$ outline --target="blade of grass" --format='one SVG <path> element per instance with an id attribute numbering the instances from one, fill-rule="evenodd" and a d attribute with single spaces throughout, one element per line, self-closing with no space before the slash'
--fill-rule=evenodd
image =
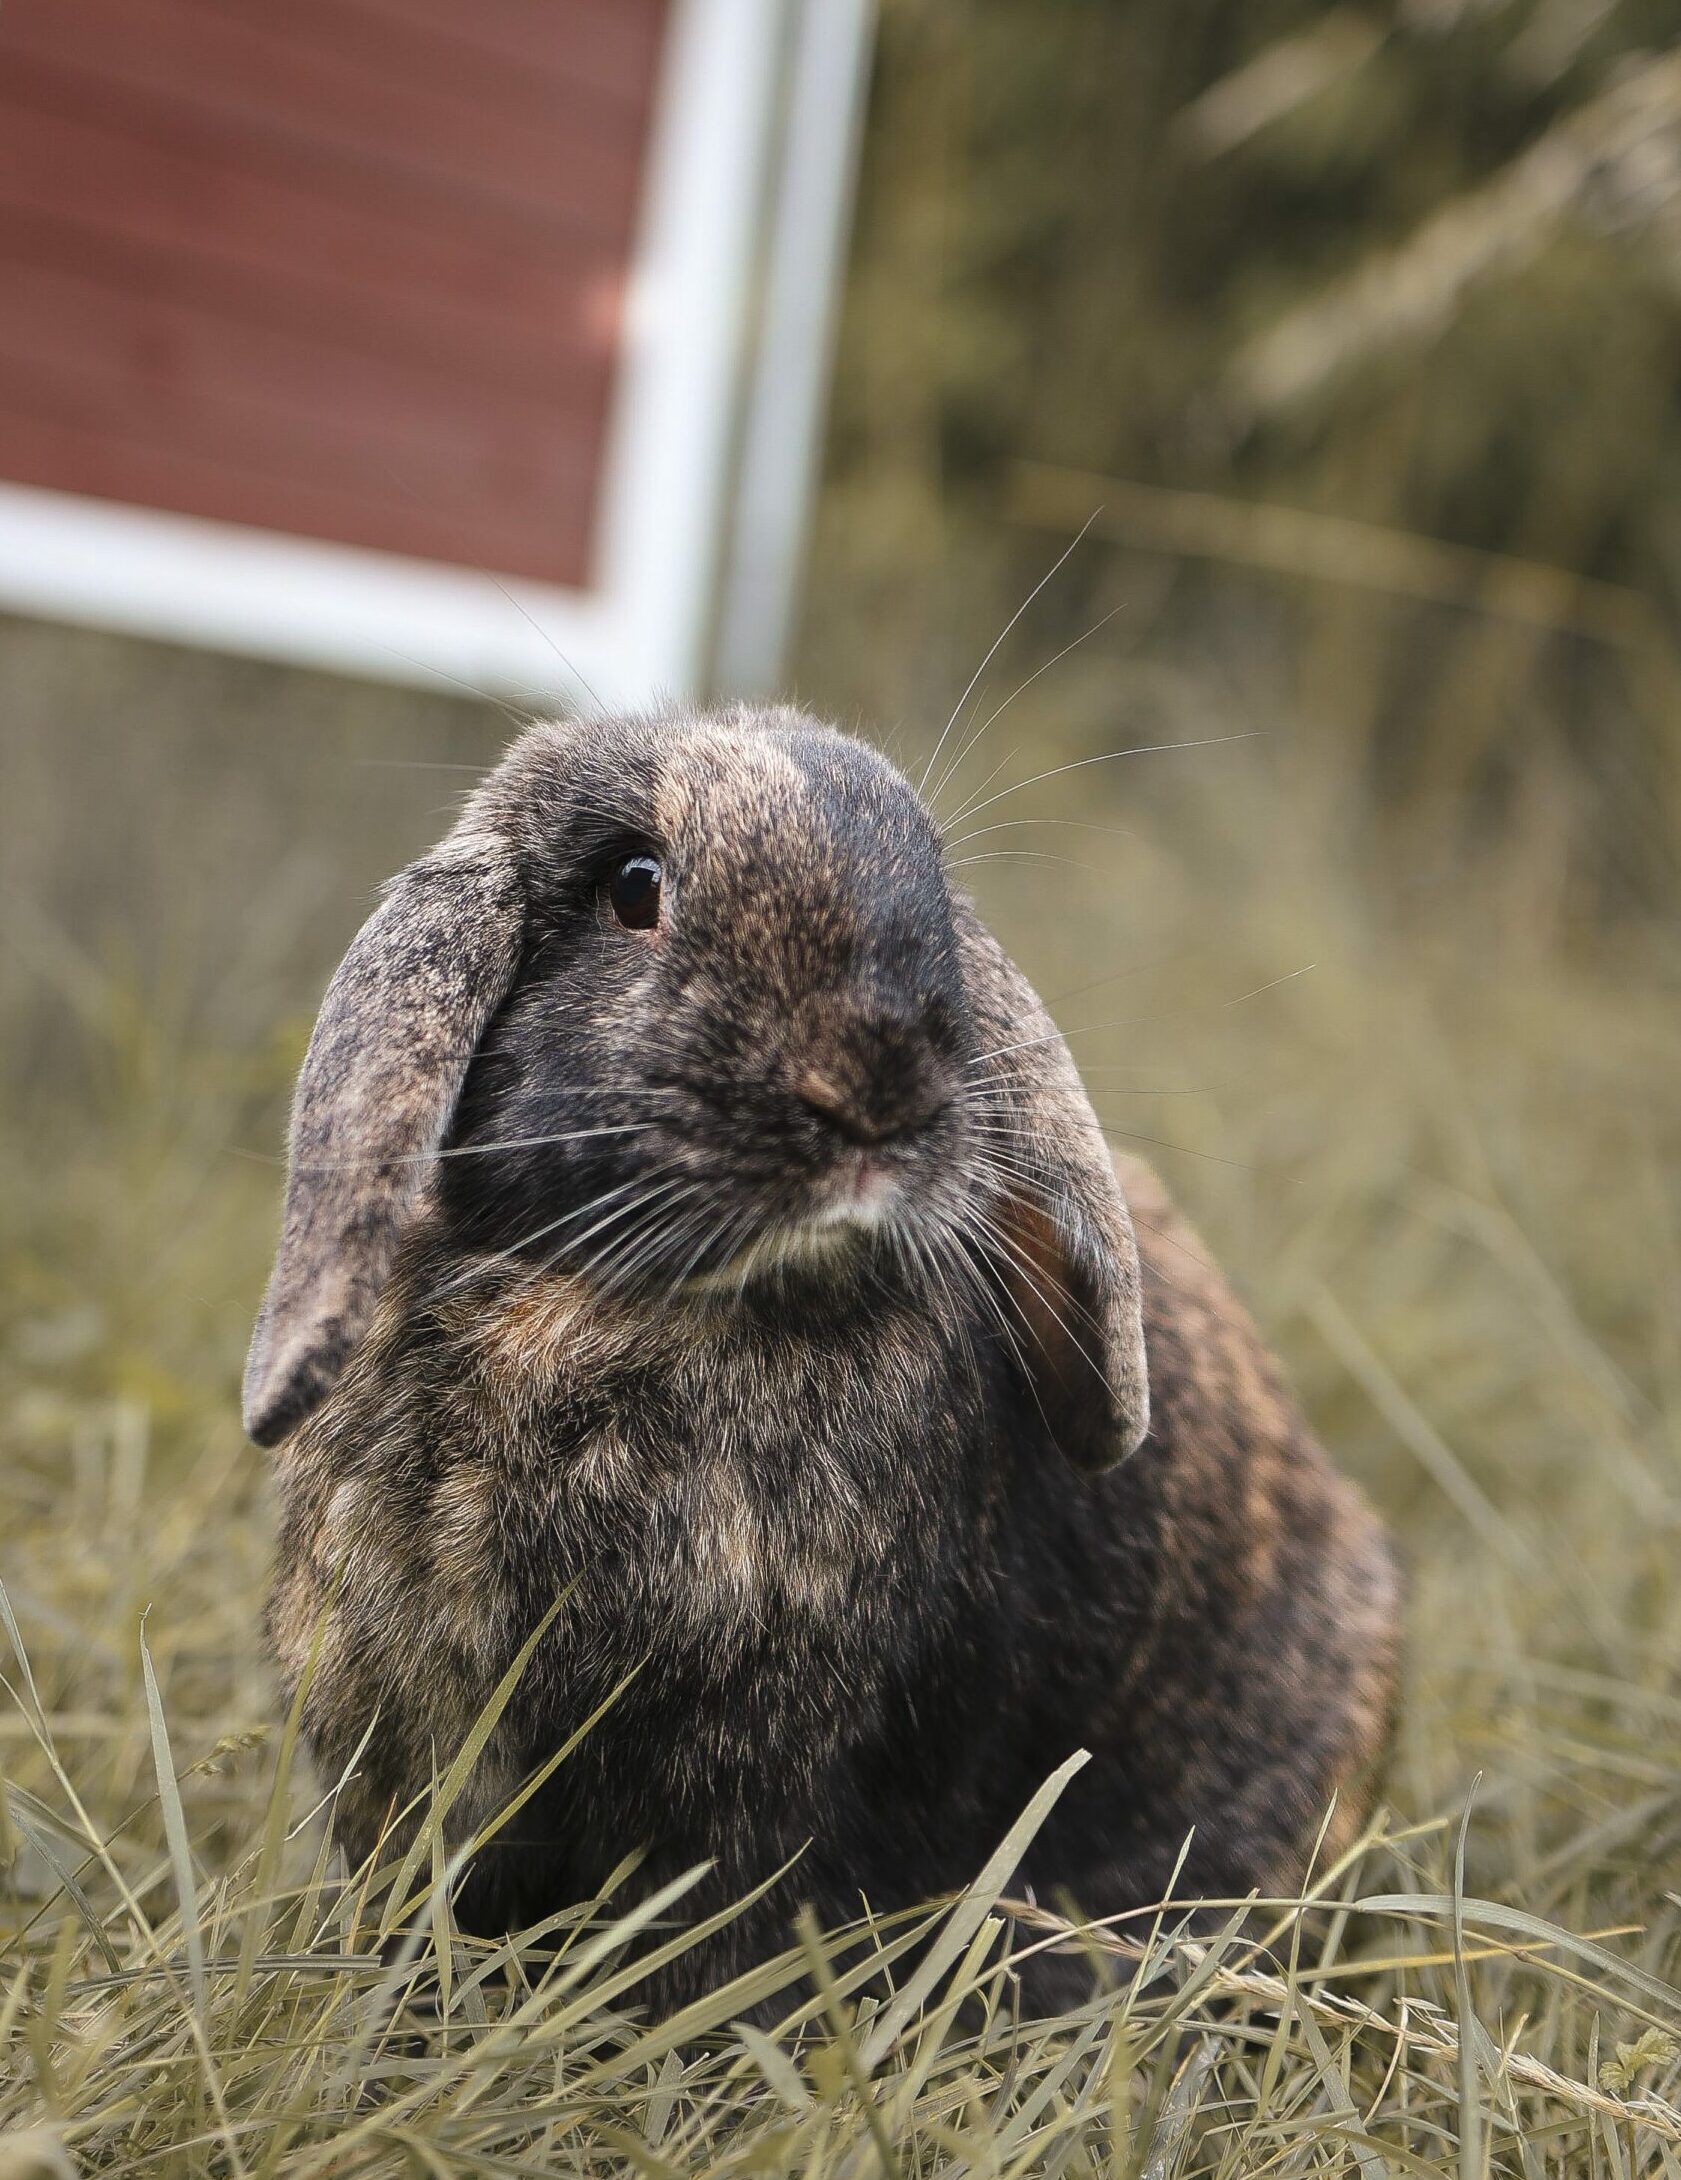
<path id="1" fill-rule="evenodd" d="M 993 1909 L 1031 1842 L 1070 1780 L 1090 1761 L 1089 1752 L 1080 1749 L 1067 1759 L 1038 1790 L 971 1886 L 967 1888 L 927 1956 L 874 2024 L 858 2056 L 866 2074 L 871 2073 L 967 1946 Z"/>
<path id="2" fill-rule="evenodd" d="M 574 1585 L 569 1584 L 555 1599 L 522 1644 L 472 1726 L 446 1772 L 417 1835 L 404 1856 L 388 1896 L 387 1907 L 381 1922 L 381 1936 L 390 1936 L 419 1868 L 429 1852 L 432 1831 L 442 1826 L 502 1716 L 537 1647 L 563 1607 Z"/>
<path id="3" fill-rule="evenodd" d="M 166 1838 L 178 1902 L 190 1984 L 201 2027 L 208 2023 L 208 1999 L 202 1931 L 198 1914 L 197 1886 L 186 1822 L 153 1661 L 142 1624 L 140 1635 L 140 1653 L 152 1748 Z"/>

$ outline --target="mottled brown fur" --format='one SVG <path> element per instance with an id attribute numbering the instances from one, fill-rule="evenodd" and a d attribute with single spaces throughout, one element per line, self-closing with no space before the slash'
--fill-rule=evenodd
<path id="1" fill-rule="evenodd" d="M 669 1998 L 775 1944 L 799 1896 L 835 1919 L 962 1883 L 1041 1780 L 1078 1745 L 1093 1755 L 1032 1848 L 1023 1879 L 1103 1913 L 1158 1897 L 1194 1830 L 1183 1885 L 1214 1894 L 1291 1884 L 1334 1793 L 1337 1845 L 1365 1812 L 1394 1687 L 1398 1581 L 1383 1531 L 1316 1445 L 1249 1322 L 1148 1170 L 1112 1161 L 1066 1048 L 1031 990 L 944 876 L 927 816 L 879 758 L 788 713 L 536 730 L 474 797 L 453 840 L 401 881 L 334 981 L 300 1089 L 286 1234 L 252 1359 L 254 1428 L 277 1430 L 282 1529 L 269 1632 L 289 1692 L 313 1662 L 303 1717 L 358 1855 L 451 1757 L 528 1633 L 563 1600 L 450 1824 L 464 1839 L 601 1704 L 607 1712 L 467 1881 L 466 1919 L 505 1929 L 587 1894 L 635 1847 L 647 1882 L 706 1858 L 702 1905 L 730 1898 L 798 1854 L 795 1878 L 665 1979 Z M 642 839 L 668 862 L 670 921 L 649 941 L 613 929 L 592 874 Z M 886 1226 L 845 1208 L 862 1158 L 896 1207 Z M 598 1249 L 566 1241 L 568 1206 L 613 1203 Z M 643 1237 L 624 1277 L 614 1221 Z"/>
<path id="2" fill-rule="evenodd" d="M 1339 1801 L 1323 1852 L 1333 1857 L 1355 1836 L 1370 1810 L 1378 1764 L 1390 1734 L 1397 1676 L 1401 1586 L 1391 1540 L 1359 1492 L 1329 1462 L 1245 1311 L 1155 1173 L 1138 1158 L 1117 1155 L 1117 1169 L 1131 1209 L 1143 1264 L 1145 1331 L 1155 1415 L 1141 1461 L 1154 1458 L 1176 1574 L 1128 1681 L 1133 1731 L 1148 1725 L 1184 1753 L 1181 1803 L 1189 1823 L 1201 1798 L 1199 1748 L 1217 1742 L 1228 1754 L 1250 1711 L 1302 1718 L 1305 1744 L 1280 1736 L 1270 1762 L 1257 1761 L 1236 1808 L 1291 1812 L 1296 1848 L 1307 1851 L 1335 1790 Z M 1190 1691 L 1164 1677 L 1151 1695 L 1156 1664 L 1178 1638 L 1200 1638 L 1212 1619 L 1227 1629 L 1247 1673 L 1243 1705 L 1234 1711 L 1218 1682 Z M 1302 1876 L 1299 1855 L 1286 1853 L 1269 1875 L 1273 1890 L 1292 1890 Z"/>

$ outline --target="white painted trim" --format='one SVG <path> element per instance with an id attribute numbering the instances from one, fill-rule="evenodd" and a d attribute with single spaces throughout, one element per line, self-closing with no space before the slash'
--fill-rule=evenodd
<path id="1" fill-rule="evenodd" d="M 732 547 L 721 590 L 712 679 L 730 694 L 760 694 L 775 687 L 784 669 L 821 450 L 822 428 L 854 194 L 876 9 L 875 0 L 795 0 L 798 12 L 760 313 L 761 331 L 746 414 L 730 535 Z"/>
<path id="2" fill-rule="evenodd" d="M 610 490 L 599 543 L 601 592 L 620 606 L 627 681 L 640 693 L 694 694 L 703 676 L 738 378 L 777 84 L 780 35 L 786 0 L 683 0 L 675 12 L 666 58 L 667 111 L 656 141 L 644 246 L 628 308 L 626 365 L 609 446 Z"/>
<path id="3" fill-rule="evenodd" d="M 571 694 L 566 662 L 609 705 L 695 693 L 702 678 L 746 308 L 787 0 L 676 0 L 664 55 L 640 234 L 627 297 L 620 368 L 608 435 L 592 587 L 576 590 L 493 578 L 471 570 L 0 482 L 0 606 L 422 685 L 443 676 L 497 692 L 539 697 Z"/>

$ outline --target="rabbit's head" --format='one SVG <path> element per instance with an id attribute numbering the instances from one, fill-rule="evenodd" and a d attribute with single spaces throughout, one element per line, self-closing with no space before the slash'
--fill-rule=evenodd
<path id="1" fill-rule="evenodd" d="M 1132 1450 L 1148 1421 L 1136 1252 L 1111 1163 L 1064 1046 L 1029 989 L 946 878 L 936 825 L 906 780 L 867 746 L 786 710 L 534 727 L 474 794 L 453 833 L 395 881 L 330 984 L 297 1088 L 283 1238 L 246 1367 L 245 1426 L 260 1444 L 276 1443 L 326 1397 L 370 1322 L 407 1223 L 429 1200 L 468 1263 L 490 1255 L 573 1275 L 660 1309 L 725 1308 L 773 1278 L 812 1296 L 886 1266 L 991 1310 L 1058 1444 L 1082 1465 L 1101 1466 Z"/>

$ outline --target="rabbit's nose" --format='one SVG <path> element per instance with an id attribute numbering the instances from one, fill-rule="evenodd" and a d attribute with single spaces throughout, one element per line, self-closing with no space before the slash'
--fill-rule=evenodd
<path id="1" fill-rule="evenodd" d="M 850 1007 L 840 1011 L 803 1040 L 790 1058 L 789 1085 L 800 1102 L 850 1143 L 876 1144 L 913 1132 L 934 1118 L 950 1099 L 950 1089 L 920 1023 L 913 1015 Z"/>

